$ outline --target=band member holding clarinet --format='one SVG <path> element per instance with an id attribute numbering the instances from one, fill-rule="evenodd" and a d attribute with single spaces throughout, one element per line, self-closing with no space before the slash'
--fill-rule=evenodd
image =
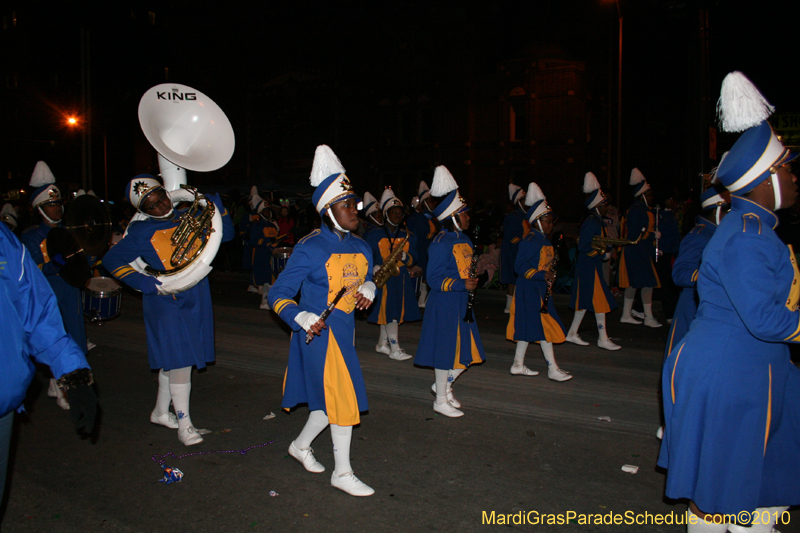
<path id="1" fill-rule="evenodd" d="M 316 150 L 310 178 L 311 185 L 317 187 L 311 199 L 323 221 L 322 226 L 299 241 L 280 276 L 270 290 L 269 301 L 272 308 L 295 333 L 291 336 L 289 358 L 284 383 L 283 409 L 288 410 L 300 404 L 307 404 L 310 412 L 306 425 L 289 447 L 289 454 L 300 462 L 311 473 L 322 473 L 326 468 L 316 461 L 310 444 L 330 424 L 335 464 L 331 479 L 332 486 L 354 496 L 371 496 L 375 491 L 355 476 L 350 461 L 350 450 L 353 426 L 360 423 L 360 413 L 368 409 L 365 385 L 354 343 L 355 309 L 365 309 L 371 305 L 375 295 L 371 266 L 372 251 L 366 242 L 353 233 L 358 227 L 358 199 L 352 188 L 341 163 L 330 147 L 321 144 Z M 343 288 L 347 288 L 328 316 L 323 321 L 321 317 Z M 299 303 L 294 300 L 298 291 L 302 294 Z M 309 333 L 314 335 L 306 342 Z"/>
<path id="2" fill-rule="evenodd" d="M 421 366 L 434 367 L 435 382 L 431 388 L 437 397 L 433 405 L 434 411 L 448 417 L 463 417 L 460 402 L 453 396 L 452 383 L 471 365 L 486 360 L 476 321 L 468 322 L 464 321 L 468 305 L 468 291 L 477 289 L 478 279 L 470 276 L 470 267 L 474 253 L 473 244 L 465 232 L 469 226 L 468 207 L 459 193 L 457 183 L 449 171 L 443 166 L 437 166 L 430 193 L 435 197 L 441 198 L 433 213 L 444 228 L 434 239 L 429 248 L 427 280 L 430 286 L 430 291 L 422 328 L 420 340 L 414 363 Z"/>
<path id="3" fill-rule="evenodd" d="M 421 274 L 421 268 L 415 264 L 417 256 L 416 236 L 403 225 L 404 211 L 403 204 L 395 195 L 391 188 L 385 188 L 380 203 L 385 222 L 383 228 L 371 232 L 366 236 L 366 240 L 373 250 L 373 275 L 378 288 L 372 310 L 368 319 L 370 323 L 379 324 L 380 332 L 376 352 L 388 355 L 392 360 L 403 361 L 413 357 L 400 347 L 398 333 L 399 325 L 405 322 L 421 320 L 422 317 L 417 303 L 413 278 Z"/>
<path id="4" fill-rule="evenodd" d="M 124 237 L 104 255 L 103 264 L 112 275 L 143 294 L 143 306 L 149 362 L 152 369 L 158 370 L 158 393 L 155 407 L 149 419 L 152 423 L 178 430 L 178 438 L 186 446 L 198 444 L 204 440 L 192 422 L 189 411 L 192 367 L 201 369 L 215 360 L 213 312 L 208 278 L 204 277 L 192 287 L 176 294 L 160 294 L 158 277 L 140 273 L 129 264 L 141 257 L 152 269 L 169 270 L 174 246 L 170 240 L 179 224 L 179 218 L 186 210 L 173 208 L 173 202 L 168 191 L 152 175 L 142 174 L 131 180 L 127 187 L 126 196 L 132 204 L 145 218 L 131 222 Z M 222 241 L 228 241 L 235 236 L 233 223 L 219 196 L 215 194 L 206 196 L 207 201 L 212 201 L 222 216 L 223 230 Z M 176 414 L 169 412 L 171 402 Z"/>
<path id="5" fill-rule="evenodd" d="M 572 323 L 566 337 L 566 341 L 579 345 L 589 345 L 577 333 L 587 310 L 594 312 L 598 330 L 598 347 L 608 350 L 619 350 L 621 347 L 610 340 L 606 328 L 606 314 L 618 306 L 604 279 L 602 268 L 603 261 L 609 259 L 611 246 L 593 246 L 596 237 L 605 238 L 606 234 L 603 220 L 606 210 L 607 200 L 601 189 L 596 177 L 592 172 L 588 172 L 584 179 L 583 191 L 586 195 L 585 204 L 590 213 L 581 225 L 577 249 L 578 254 L 569 307 L 575 311 Z"/>
<path id="6" fill-rule="evenodd" d="M 540 374 L 523 365 L 529 342 L 538 342 L 548 367 L 548 378 L 554 381 L 569 381 L 573 376 L 558 367 L 554 355 L 553 344 L 565 342 L 565 330 L 557 313 L 551 295 L 552 286 L 555 280 L 555 268 L 556 256 L 553 247 L 548 238 L 553 229 L 553 214 L 540 187 L 532 181 L 529 185 L 524 204 L 529 207 L 526 216 L 531 226 L 531 230 L 519 244 L 515 266 L 518 281 L 511 307 L 507 331 L 507 339 L 517 342 L 514 361 L 509 373 L 515 375 L 534 376 Z"/>

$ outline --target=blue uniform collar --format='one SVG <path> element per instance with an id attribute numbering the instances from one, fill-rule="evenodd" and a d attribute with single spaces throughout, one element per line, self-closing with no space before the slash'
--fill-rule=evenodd
<path id="1" fill-rule="evenodd" d="M 717 226 L 717 224 L 712 220 L 701 215 L 697 215 L 695 220 L 695 224 L 707 224 L 713 226 Z"/>
<path id="2" fill-rule="evenodd" d="M 329 229 L 327 225 L 323 223 L 320 228 L 321 234 L 328 240 L 339 242 L 343 242 L 351 238 L 351 232 L 345 233 L 343 237 L 339 235 L 336 231 Z"/>
<path id="3" fill-rule="evenodd" d="M 774 212 L 748 199 L 733 195 L 731 195 L 731 211 L 738 211 L 748 213 L 752 213 L 756 215 L 765 223 L 771 226 L 773 230 L 778 226 L 778 217 Z"/>

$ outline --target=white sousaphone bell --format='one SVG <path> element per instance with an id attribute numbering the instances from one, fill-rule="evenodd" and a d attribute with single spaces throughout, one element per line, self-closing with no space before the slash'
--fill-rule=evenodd
<path id="1" fill-rule="evenodd" d="M 216 170 L 226 164 L 234 153 L 235 141 L 232 126 L 223 111 L 206 95 L 188 86 L 170 83 L 153 86 L 141 98 L 138 111 L 140 125 L 146 137 L 158 154 L 159 167 L 164 186 L 174 204 L 197 201 L 204 207 L 211 202 L 191 189 L 186 189 L 186 169 L 205 172 Z M 181 268 L 156 274 L 161 284 L 158 291 L 162 294 L 176 294 L 191 288 L 203 279 L 212 269 L 211 264 L 220 246 L 223 231 L 221 214 L 214 208 L 211 224 L 212 231 L 206 233 L 203 249 L 188 265 Z M 139 272 L 153 276 L 153 272 L 140 257 L 130 265 Z M 145 220 L 145 216 L 137 212 L 132 220 Z"/>

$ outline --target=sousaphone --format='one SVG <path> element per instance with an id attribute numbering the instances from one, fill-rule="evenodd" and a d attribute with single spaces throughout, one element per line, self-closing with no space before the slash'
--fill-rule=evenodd
<path id="1" fill-rule="evenodd" d="M 161 284 L 158 291 L 162 294 L 175 294 L 189 289 L 207 276 L 222 239 L 222 217 L 212 202 L 187 185 L 186 169 L 204 172 L 212 171 L 224 166 L 230 159 L 236 146 L 232 126 L 223 111 L 207 96 L 193 88 L 178 84 L 160 84 L 148 90 L 141 98 L 138 111 L 140 125 L 146 137 L 158 154 L 159 167 L 164 186 L 174 204 L 191 201 L 193 208 L 184 217 L 197 217 L 198 222 L 184 218 L 185 225 L 199 228 L 187 238 L 198 253 L 179 266 L 163 271 L 156 271 L 139 258 L 130 265 L 141 273 L 157 276 Z M 145 216 L 138 212 L 132 220 L 145 220 Z M 210 227 L 205 221 L 210 219 Z"/>

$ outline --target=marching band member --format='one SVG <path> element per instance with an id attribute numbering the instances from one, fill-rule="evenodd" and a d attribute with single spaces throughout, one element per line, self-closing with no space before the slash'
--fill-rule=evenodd
<path id="1" fill-rule="evenodd" d="M 720 185 L 712 185 L 701 194 L 701 204 L 702 214 L 696 217 L 696 224 L 692 229 L 681 241 L 678 255 L 675 260 L 672 271 L 672 278 L 676 285 L 682 288 L 676 307 L 666 345 L 665 359 L 671 351 L 683 338 L 696 314 L 698 301 L 697 286 L 697 278 L 704 249 L 713 235 L 723 217 L 727 214 L 727 209 L 730 204 L 730 193 Z"/>
<path id="2" fill-rule="evenodd" d="M 380 209 L 380 205 L 373 195 L 369 192 L 365 192 L 363 202 L 363 210 L 366 221 L 366 227 L 360 236 L 365 239 L 368 234 L 375 229 L 383 227 L 384 221 L 382 213 Z"/>
<path id="3" fill-rule="evenodd" d="M 578 336 L 578 329 L 587 310 L 594 312 L 599 334 L 597 345 L 601 348 L 614 351 L 622 348 L 609 339 L 606 327 L 606 314 L 618 306 L 604 279 L 602 268 L 602 261 L 608 258 L 610 247 L 606 247 L 606 253 L 599 252 L 592 247 L 593 236 L 606 237 L 603 219 L 606 208 L 606 199 L 594 174 L 588 171 L 584 179 L 583 191 L 586 195 L 585 205 L 591 212 L 581 225 L 577 249 L 578 254 L 569 307 L 575 310 L 573 321 L 566 337 L 566 341 L 580 345 L 589 345 Z"/>
<path id="4" fill-rule="evenodd" d="M 411 203 L 414 210 L 408 218 L 407 226 L 416 237 L 417 245 L 416 249 L 418 266 L 422 269 L 422 278 L 420 282 L 420 293 L 418 303 L 419 307 L 425 308 L 428 296 L 429 287 L 426 281 L 425 273 L 427 269 L 428 257 L 428 249 L 434 237 L 439 231 L 438 225 L 433 213 L 435 204 L 429 188 L 425 181 L 419 181 L 418 194 Z"/>
<path id="5" fill-rule="evenodd" d="M 546 314 L 541 311 L 545 298 L 555 280 L 555 256 L 554 249 L 548 238 L 553 228 L 553 213 L 538 185 L 532 182 L 529 186 L 524 204 L 530 207 L 525 215 L 532 228 L 519 244 L 515 267 L 518 282 L 512 302 L 507 331 L 507 339 L 517 343 L 514 361 L 509 373 L 516 375 L 535 376 L 540 372 L 530 370 L 524 363 L 525 355 L 530 341 L 539 343 L 548 368 L 548 378 L 555 381 L 569 381 L 573 376 L 559 368 L 554 358 L 553 343 L 562 343 L 566 340 L 564 328 L 556 311 L 553 299 L 548 297 Z"/>
<path id="6" fill-rule="evenodd" d="M 461 405 L 452 394 L 452 383 L 472 364 L 482 362 L 486 359 L 473 312 L 473 322 L 464 322 L 468 304 L 468 291 L 477 289 L 478 279 L 470 277 L 470 268 L 473 255 L 473 244 L 465 232 L 469 226 L 468 207 L 458 191 L 458 186 L 450 172 L 443 166 L 438 166 L 435 171 L 431 192 L 433 196 L 441 198 L 434 212 L 443 229 L 434 239 L 429 248 L 428 279 L 431 288 L 414 365 L 433 367 L 435 372 L 435 382 L 431 388 L 437 396 L 433 406 L 434 411 L 449 417 L 462 417 Z"/>
<path id="7" fill-rule="evenodd" d="M 326 468 L 316 461 L 311 446 L 314 439 L 330 424 L 335 466 L 331 479 L 332 486 L 354 496 L 371 496 L 375 491 L 356 477 L 350 463 L 350 449 L 353 426 L 360 423 L 360 413 L 368 409 L 365 386 L 354 343 L 355 309 L 364 309 L 371 305 L 375 292 L 370 266 L 372 251 L 367 243 L 352 233 L 358 226 L 357 207 L 359 202 L 339 160 L 327 145 L 319 145 L 316 150 L 310 178 L 311 185 L 316 187 L 312 201 L 323 220 L 323 225 L 299 241 L 281 274 L 270 292 L 270 305 L 293 331 L 290 343 L 289 361 L 284 381 L 283 409 L 289 410 L 299 404 L 307 404 L 310 412 L 308 421 L 298 437 L 290 444 L 289 454 L 300 462 L 311 473 L 322 473 Z M 346 291 L 326 319 L 320 319 L 342 289 Z M 298 291 L 302 294 L 299 303 L 293 300 Z"/>
<path id="8" fill-rule="evenodd" d="M 525 191 L 517 185 L 509 183 L 509 195 L 513 211 L 506 216 L 503 222 L 503 238 L 501 246 L 501 261 L 500 284 L 507 284 L 506 306 L 503 313 L 509 313 L 517 277 L 514 269 L 519 243 L 531 228 L 525 217 L 526 210 L 524 205 Z"/>
<path id="9" fill-rule="evenodd" d="M 51 257 L 47 249 L 47 236 L 54 227 L 63 227 L 63 202 L 60 191 L 55 184 L 55 178 L 49 166 L 43 161 L 38 161 L 35 167 L 29 184 L 36 188 L 32 194 L 32 205 L 42 217 L 40 224 L 28 228 L 22 233 L 21 241 L 28 249 L 32 258 L 45 276 L 56 296 L 58 306 L 66 330 L 85 355 L 88 349 L 82 302 L 81 290 L 67 283 L 60 275 L 60 269 L 66 264 L 67 259 L 58 254 Z M 51 378 L 48 390 L 48 396 L 56 398 L 59 406 L 64 409 L 71 409 L 62 391 L 56 384 L 56 380 Z"/>
<path id="10" fill-rule="evenodd" d="M 279 233 L 279 226 L 273 219 L 273 214 L 268 202 L 262 199 L 258 193 L 257 187 L 253 186 L 251 191 L 250 202 L 251 207 L 258 217 L 249 227 L 249 243 L 253 250 L 251 278 L 251 285 L 258 287 L 262 295 L 262 301 L 259 309 L 270 310 L 268 302 L 268 294 L 271 284 L 273 275 L 272 264 L 272 255 Z"/>
<path id="11" fill-rule="evenodd" d="M 129 264 L 140 257 L 149 265 L 158 270 L 170 269 L 170 258 L 174 248 L 170 241 L 184 210 L 174 210 L 170 195 L 152 175 L 142 174 L 129 181 L 125 195 L 132 204 L 147 219 L 131 221 L 124 237 L 105 254 L 102 263 L 111 274 L 142 294 L 149 362 L 151 369 L 158 370 L 158 393 L 155 407 L 150 416 L 150 422 L 178 430 L 178 438 L 186 447 L 203 442 L 203 438 L 192 424 L 189 411 L 192 367 L 203 368 L 215 360 L 213 312 L 208 279 L 204 278 L 194 286 L 177 294 L 161 294 L 158 288 L 160 283 L 156 277 L 139 273 Z M 222 216 L 223 226 L 223 243 L 234 237 L 234 230 L 230 215 L 225 209 L 219 195 L 206 195 L 208 201 L 213 201 Z M 174 405 L 175 415 L 169 411 L 170 402 Z"/>
<path id="12" fill-rule="evenodd" d="M 396 261 L 400 274 L 389 277 L 384 286 L 377 290 L 372 311 L 367 321 L 380 325 L 380 333 L 376 351 L 388 355 L 391 359 L 402 361 L 412 358 L 399 345 L 398 328 L 403 322 L 416 321 L 422 318 L 417 303 L 412 275 L 416 276 L 422 270 L 415 265 L 416 255 L 416 236 L 406 228 L 401 227 L 404 216 L 403 204 L 395 195 L 391 188 L 386 188 L 380 202 L 385 223 L 383 229 L 370 232 L 365 239 L 373 251 L 373 277 L 380 269 L 386 260 L 401 245 L 403 249 Z"/>
<path id="13" fill-rule="evenodd" d="M 0 327 L 3 348 L 0 352 L 0 460 L 0 500 L 2 502 L 6 483 L 8 459 L 12 435 L 14 413 L 21 408 L 36 369 L 32 359 L 50 366 L 54 375 L 59 377 L 58 386 L 66 391 L 71 403 L 70 416 L 77 431 L 92 433 L 97 409 L 97 397 L 92 387 L 93 376 L 83 351 L 65 331 L 53 291 L 28 251 L 4 224 L 0 224 L 0 307 L 3 311 Z"/>
<path id="14" fill-rule="evenodd" d="M 713 235 L 719 223 L 726 214 L 730 201 L 730 192 L 720 185 L 714 182 L 701 194 L 701 204 L 702 214 L 696 217 L 696 224 L 680 243 L 679 250 L 672 269 L 672 278 L 677 287 L 682 287 L 676 307 L 665 347 L 664 360 L 668 357 L 674 346 L 681 342 L 695 317 L 699 300 L 696 289 L 699 269 L 704 249 Z M 663 435 L 663 425 L 658 430 L 656 435 L 660 440 Z"/>
<path id="15" fill-rule="evenodd" d="M 655 230 L 655 216 L 650 206 L 653 202 L 653 192 L 639 168 L 633 168 L 630 179 L 635 200 L 628 211 L 626 219 L 627 240 L 635 240 L 640 237 L 639 243 L 623 246 L 619 268 L 619 287 L 624 289 L 624 302 L 621 320 L 622 323 L 642 324 L 640 321 L 631 316 L 631 312 L 637 288 L 641 289 L 641 294 L 645 316 L 644 323 L 646 327 L 657 328 L 663 326 L 653 317 L 652 304 L 653 289 L 661 286 L 653 261 L 656 248 L 655 241 L 660 238 L 660 233 Z"/>
<path id="16" fill-rule="evenodd" d="M 797 195 L 796 179 L 788 164 L 798 155 L 784 147 L 766 120 L 773 108 L 743 74 L 734 71 L 724 79 L 718 109 L 723 130 L 743 132 L 719 166 L 716 178 L 731 192 L 731 208 L 705 247 L 696 280 L 699 303 L 696 316 L 683 340 L 674 347 L 665 363 L 662 381 L 666 425 L 658 465 L 667 469 L 666 497 L 690 500 L 687 516 L 688 532 L 769 532 L 788 505 L 800 504 L 800 437 L 800 371 L 792 364 L 787 343 L 800 343 L 799 273 L 792 249 L 781 242 L 774 230 L 779 220 L 774 211 L 794 205 Z M 725 523 L 724 515 L 733 516 L 743 512 L 761 520 L 748 527 Z"/>

